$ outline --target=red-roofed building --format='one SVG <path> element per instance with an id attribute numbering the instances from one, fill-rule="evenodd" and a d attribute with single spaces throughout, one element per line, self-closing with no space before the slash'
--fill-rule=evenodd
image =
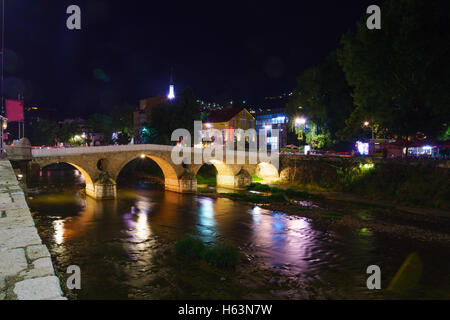
<path id="1" fill-rule="evenodd" d="M 250 129 L 255 129 L 256 122 L 254 117 L 243 107 L 238 107 L 228 106 L 221 110 L 212 111 L 207 118 L 203 120 L 203 136 L 210 137 L 214 141 L 218 141 L 219 137 L 215 137 L 213 130 L 218 130 L 221 135 L 221 140 L 225 143 L 229 141 L 240 141 L 241 138 L 248 141 L 248 137 L 234 137 L 234 130 L 239 129 L 247 130 Z"/>

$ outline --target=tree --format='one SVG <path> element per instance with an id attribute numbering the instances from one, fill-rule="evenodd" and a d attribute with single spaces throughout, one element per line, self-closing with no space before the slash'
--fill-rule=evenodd
<path id="1" fill-rule="evenodd" d="M 352 98 L 350 94 L 351 90 L 347 83 L 343 72 L 337 61 L 337 54 L 334 52 L 328 56 L 326 60 L 322 65 L 308 69 L 301 74 L 297 79 L 297 86 L 290 100 L 287 105 L 287 108 L 293 127 L 296 117 L 301 116 L 308 118 L 308 126 L 316 136 L 321 136 L 322 141 L 319 145 L 323 147 L 331 147 L 335 142 L 338 130 L 345 125 L 345 121 L 350 114 L 353 108 Z"/>
<path id="2" fill-rule="evenodd" d="M 167 145 L 171 144 L 171 136 L 173 131 L 177 129 L 186 129 L 190 132 L 192 137 L 194 136 L 194 121 L 200 119 L 200 114 L 199 107 L 194 92 L 189 88 L 185 88 L 175 99 L 167 104 L 160 104 L 150 109 L 147 117 L 150 121 L 142 126 L 141 137 L 144 143 L 164 144 Z"/>
<path id="3" fill-rule="evenodd" d="M 170 128 L 172 133 L 175 130 L 180 128 L 187 129 L 191 134 L 192 140 L 194 136 L 194 121 L 201 119 L 201 115 L 197 101 L 197 99 L 192 89 L 188 87 L 186 87 L 181 94 L 179 94 L 175 101 L 175 102 L 171 109 L 171 117 Z"/>
<path id="4" fill-rule="evenodd" d="M 111 126 L 113 131 L 123 135 L 127 136 L 131 139 L 134 133 L 133 122 L 133 113 L 136 108 L 132 105 L 125 104 L 127 105 L 115 106 L 111 114 Z"/>
<path id="5" fill-rule="evenodd" d="M 344 136 L 357 131 L 363 121 L 370 121 L 376 124 L 386 137 L 397 137 L 405 139 L 423 134 L 430 138 L 435 138 L 444 133 L 449 120 L 450 90 L 450 61 L 448 57 L 450 46 L 450 9 L 448 0 L 427 1 L 419 0 L 387 0 L 382 7 L 382 30 L 368 30 L 364 19 L 358 21 L 356 33 L 347 33 L 341 40 L 342 48 L 338 50 L 338 59 L 343 68 L 348 82 L 352 88 L 355 108 L 343 132 Z"/>
<path id="6" fill-rule="evenodd" d="M 57 140 L 59 127 L 58 122 L 41 118 L 37 118 L 37 124 L 32 127 L 32 132 L 30 138 L 33 145 L 41 145 L 54 146 Z"/>
<path id="7" fill-rule="evenodd" d="M 91 116 L 88 121 L 88 125 L 92 131 L 91 133 L 95 133 L 103 135 L 102 144 L 110 144 L 112 139 L 112 135 L 114 131 L 112 121 L 113 123 L 112 117 L 108 115 L 100 114 L 95 113 Z"/>

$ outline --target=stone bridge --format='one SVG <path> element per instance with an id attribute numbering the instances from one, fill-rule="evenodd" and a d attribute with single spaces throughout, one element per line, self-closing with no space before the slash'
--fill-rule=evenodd
<path id="1" fill-rule="evenodd" d="M 175 147 L 158 145 L 127 145 L 123 146 L 89 147 L 73 148 L 32 149 L 32 161 L 28 164 L 31 172 L 42 169 L 50 165 L 58 163 L 66 163 L 76 168 L 83 175 L 86 185 L 86 194 L 96 199 L 114 199 L 117 195 L 116 182 L 122 169 L 133 160 L 140 158 L 150 158 L 161 168 L 165 179 L 165 190 L 183 193 L 195 192 L 197 188 L 197 182 L 196 175 L 200 168 L 206 163 L 202 160 L 196 164 L 190 164 L 195 158 L 194 152 L 190 151 L 191 161 L 184 161 L 176 165 L 172 159 L 172 152 Z M 217 186 L 234 189 L 241 189 L 252 182 L 252 174 L 256 174 L 261 178 L 268 182 L 279 179 L 278 162 L 275 166 L 267 156 L 262 161 L 257 153 L 236 151 L 232 161 L 229 161 L 225 154 L 219 159 L 209 158 L 208 162 L 214 165 L 217 170 Z M 246 161 L 237 161 L 238 157 Z M 231 163 L 244 163 L 242 164 L 229 164 Z M 185 159 L 184 153 L 181 159 Z"/>

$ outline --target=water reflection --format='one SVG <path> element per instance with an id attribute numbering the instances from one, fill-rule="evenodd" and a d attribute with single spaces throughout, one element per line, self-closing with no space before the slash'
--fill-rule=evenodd
<path id="1" fill-rule="evenodd" d="M 63 268 L 73 263 L 79 265 L 83 271 L 83 288 L 79 298 L 126 298 L 131 287 L 147 293 L 147 281 L 154 275 L 152 271 L 160 248 L 168 244 L 172 245 L 175 239 L 191 234 L 198 236 L 208 242 L 231 241 L 248 257 L 260 267 L 273 269 L 281 274 L 316 285 L 324 284 L 326 288 L 340 288 L 347 296 L 365 298 L 369 293 L 365 286 L 367 266 L 374 264 L 381 265 L 387 282 L 394 276 L 404 259 L 413 249 L 421 252 L 425 268 L 431 268 L 432 272 L 424 273 L 424 280 L 416 295 L 434 291 L 439 296 L 448 296 L 449 281 L 448 276 L 449 263 L 437 258 L 443 250 L 407 240 L 392 239 L 384 235 L 380 236 L 368 228 L 357 229 L 353 232 L 340 232 L 336 230 L 324 230 L 314 225 L 313 221 L 302 217 L 292 216 L 224 198 L 217 199 L 137 188 L 119 190 L 119 199 L 111 201 L 99 201 L 81 196 L 79 190 L 62 190 L 56 187 L 52 193 L 36 194 L 30 202 L 31 207 L 40 217 L 37 225 L 53 256 L 57 256 Z M 364 221 L 373 218 L 370 211 L 359 211 L 354 214 Z M 169 273 L 174 271 L 167 266 Z M 49 175 L 51 183 L 54 176 Z"/>
<path id="2" fill-rule="evenodd" d="M 263 254 L 265 260 L 272 266 L 281 267 L 287 271 L 298 273 L 306 270 L 304 261 L 310 257 L 307 249 L 311 250 L 319 245 L 317 236 L 318 232 L 313 230 L 309 222 L 306 218 L 296 217 L 291 217 L 279 212 L 273 212 L 256 207 L 251 210 L 253 218 L 253 242 Z"/>
<path id="3" fill-rule="evenodd" d="M 199 205 L 197 229 L 202 239 L 206 241 L 213 241 L 215 237 L 217 229 L 216 228 L 215 212 L 214 207 L 214 200 L 209 198 L 200 198 L 198 201 Z"/>

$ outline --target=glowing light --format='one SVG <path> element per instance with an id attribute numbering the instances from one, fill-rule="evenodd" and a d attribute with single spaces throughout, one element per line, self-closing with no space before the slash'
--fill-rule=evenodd
<path id="1" fill-rule="evenodd" d="M 266 125 L 265 128 L 267 130 L 271 130 L 272 128 L 272 126 L 268 125 Z"/>
<path id="2" fill-rule="evenodd" d="M 171 100 L 175 99 L 175 96 L 174 85 L 170 85 L 168 97 L 169 100 Z"/>
<path id="3" fill-rule="evenodd" d="M 372 169 L 374 168 L 374 164 L 372 163 L 367 163 L 363 165 L 361 164 L 360 163 L 360 168 L 368 170 L 368 169 Z"/>
<path id="4" fill-rule="evenodd" d="M 296 124 L 299 125 L 305 125 L 307 121 L 305 118 L 297 118 L 295 121 Z"/>
<path id="5" fill-rule="evenodd" d="M 143 159 L 147 158 L 146 157 L 146 155 L 145 154 L 141 154 L 140 158 Z"/>
<path id="6" fill-rule="evenodd" d="M 362 143 L 364 142 L 357 141 L 356 146 L 357 144 L 358 152 L 362 155 L 368 155 L 369 153 L 369 143 Z"/>
<path id="7" fill-rule="evenodd" d="M 212 128 L 212 125 L 208 123 L 209 124 L 206 124 L 207 129 L 208 128 Z"/>
<path id="8" fill-rule="evenodd" d="M 367 127 L 371 124 L 367 121 L 365 121 L 364 124 L 365 127 Z"/>
<path id="9" fill-rule="evenodd" d="M 311 147 L 308 145 L 307 144 L 304 148 L 304 152 L 306 156 L 307 155 L 309 154 L 307 153 L 311 151 Z"/>

